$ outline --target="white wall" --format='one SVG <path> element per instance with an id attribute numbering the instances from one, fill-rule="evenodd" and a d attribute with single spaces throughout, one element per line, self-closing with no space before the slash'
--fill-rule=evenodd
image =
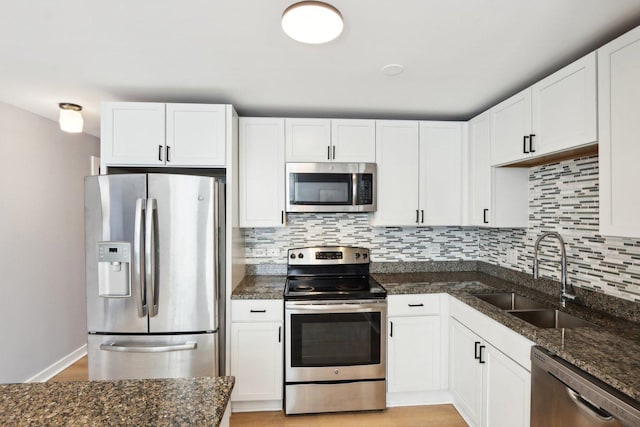
<path id="1" fill-rule="evenodd" d="M 86 307 L 84 266 L 83 189 L 83 177 L 90 174 L 90 155 L 99 155 L 99 140 L 95 137 L 83 134 L 71 134 L 60 131 L 57 123 L 9 105 L 0 102 L 0 383 L 25 381 L 84 345 L 86 341 Z"/>

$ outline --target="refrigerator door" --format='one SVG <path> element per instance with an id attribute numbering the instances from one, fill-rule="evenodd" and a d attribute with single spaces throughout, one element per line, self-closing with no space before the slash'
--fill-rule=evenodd
<path id="1" fill-rule="evenodd" d="M 125 333 L 144 333 L 148 331 L 141 257 L 144 227 L 143 218 L 147 191 L 145 174 L 137 175 L 124 174 L 85 177 L 85 251 L 87 294 L 87 327 L 90 332 Z"/>
<path id="2" fill-rule="evenodd" d="M 206 334 L 162 335 L 88 335 L 88 346 L 89 380 L 108 380 L 158 378 L 173 378 L 211 376 L 217 375 L 215 353 L 215 343 L 217 338 L 215 332 Z"/>
<path id="3" fill-rule="evenodd" d="M 218 260 L 217 251 L 217 190 L 215 178 L 196 176 L 156 174 L 149 174 L 148 179 L 148 191 L 146 223 L 145 265 L 149 311 L 149 333 L 214 331 L 217 327 L 216 321 Z"/>

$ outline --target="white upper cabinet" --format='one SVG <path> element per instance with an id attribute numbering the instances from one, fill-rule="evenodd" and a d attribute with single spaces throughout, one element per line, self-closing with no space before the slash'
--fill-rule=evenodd
<path id="1" fill-rule="evenodd" d="M 529 88 L 496 105 L 491 109 L 493 134 L 492 135 L 492 164 L 495 165 L 507 163 L 523 159 L 530 157 L 531 111 L 531 90 Z"/>
<path id="2" fill-rule="evenodd" d="M 529 172 L 528 168 L 498 168 L 490 166 L 491 138 L 491 112 L 485 112 L 469 121 L 468 130 L 469 179 L 468 192 L 469 224 L 482 227 L 504 227 L 523 228 L 528 226 L 528 201 L 529 191 L 528 184 Z"/>
<path id="3" fill-rule="evenodd" d="M 223 166 L 225 162 L 225 105 L 181 104 L 166 104 L 166 164 L 173 166 L 195 166 L 218 165 Z"/>
<path id="4" fill-rule="evenodd" d="M 376 141 L 375 124 L 374 120 L 334 120 L 331 120 L 331 136 L 332 154 L 332 160 L 339 162 L 362 162 L 375 163 L 376 159 L 375 146 Z"/>
<path id="5" fill-rule="evenodd" d="M 419 197 L 420 225 L 440 226 L 462 225 L 463 179 L 463 131 L 464 125 L 459 122 L 420 122 L 419 132 L 420 168 L 420 176 L 419 181 L 420 193 Z"/>
<path id="6" fill-rule="evenodd" d="M 464 158 L 463 153 L 463 123 L 453 122 L 381 121 L 377 121 L 376 150 L 378 185 L 378 207 L 376 212 L 371 215 L 371 224 L 375 226 L 421 226 L 462 225 L 463 177 Z"/>
<path id="7" fill-rule="evenodd" d="M 286 162 L 327 162 L 331 160 L 331 121 L 328 119 L 286 119 Z"/>
<path id="8" fill-rule="evenodd" d="M 419 188 L 418 182 L 419 176 L 419 125 L 417 121 L 376 121 L 377 193 L 377 211 L 371 214 L 370 219 L 372 226 L 418 226 L 419 216 L 418 202 Z"/>
<path id="9" fill-rule="evenodd" d="M 285 220 L 285 147 L 285 121 L 281 118 L 243 118 L 239 119 L 239 198 L 240 227 L 277 227 L 284 226 Z"/>
<path id="10" fill-rule="evenodd" d="M 101 161 L 106 165 L 164 165 L 165 147 L 165 104 L 159 103 L 103 103 L 101 114 Z"/>
<path id="11" fill-rule="evenodd" d="M 224 167 L 226 158 L 226 105 L 188 104 L 138 103 L 117 102 L 115 103 L 103 103 L 101 121 L 101 160 L 105 166 L 158 166 L 187 167 Z"/>
<path id="12" fill-rule="evenodd" d="M 286 162 L 375 162 L 375 120 L 348 120 L 312 119 L 286 119 Z"/>
<path id="13" fill-rule="evenodd" d="M 597 139 L 596 114 L 596 54 L 594 52 L 569 65 L 495 106 L 491 108 L 493 133 L 492 138 L 492 165 L 496 166 L 519 162 L 534 157 L 539 157 L 595 143 Z"/>
<path id="14" fill-rule="evenodd" d="M 468 141 L 469 169 L 469 201 L 468 205 L 469 211 L 469 224 L 477 226 L 490 226 L 491 190 L 491 113 L 488 111 L 474 118 L 469 121 L 468 126 L 469 137 Z"/>
<path id="15" fill-rule="evenodd" d="M 640 193 L 637 189 L 637 184 L 640 180 L 640 169 L 637 164 L 640 157 L 640 120 L 638 116 L 640 109 L 640 26 L 607 44 L 598 50 L 599 124 L 600 139 L 599 150 L 600 233 L 604 235 L 640 238 Z"/>
<path id="16" fill-rule="evenodd" d="M 532 86 L 532 96 L 533 138 L 531 142 L 534 155 L 543 155 L 596 142 L 598 138 L 597 133 L 596 78 L 596 53 L 592 52 Z"/>

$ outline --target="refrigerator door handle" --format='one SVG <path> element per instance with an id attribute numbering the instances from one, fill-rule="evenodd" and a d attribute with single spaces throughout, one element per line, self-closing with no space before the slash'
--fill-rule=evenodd
<path id="1" fill-rule="evenodd" d="M 184 343 L 178 344 L 156 345 L 126 344 L 128 343 L 117 344 L 119 343 L 101 344 L 99 349 L 105 351 L 120 352 L 150 353 L 159 353 L 176 351 L 193 350 L 197 349 L 197 343 L 194 341 L 189 341 Z"/>
<path id="2" fill-rule="evenodd" d="M 158 314 L 158 288 L 156 270 L 156 248 L 155 223 L 157 211 L 157 199 L 149 198 L 146 203 L 145 236 L 145 270 L 146 284 L 150 298 L 148 305 L 148 313 L 152 317 Z"/>
<path id="3" fill-rule="evenodd" d="M 220 193 L 217 179 L 213 184 L 213 204 L 214 232 L 215 238 L 213 248 L 214 269 L 213 280 L 214 281 L 213 286 L 215 296 L 213 310 L 214 314 L 213 319 L 213 329 L 214 331 L 218 329 L 218 315 L 219 293 L 219 268 L 218 264 L 219 244 L 220 226 L 219 221 L 219 201 Z"/>
<path id="4" fill-rule="evenodd" d="M 133 282 L 134 289 L 137 289 L 139 300 L 137 306 L 139 317 L 145 317 L 147 314 L 145 275 L 145 268 L 142 253 L 144 245 L 144 219 L 146 200 L 141 198 L 136 200 L 134 237 L 133 258 L 134 267 Z"/>

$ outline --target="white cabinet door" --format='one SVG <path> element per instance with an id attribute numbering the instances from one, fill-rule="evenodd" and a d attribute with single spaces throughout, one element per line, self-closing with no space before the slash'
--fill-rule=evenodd
<path id="1" fill-rule="evenodd" d="M 389 317 L 388 355 L 387 392 L 414 392 L 438 390 L 442 387 L 440 353 L 441 344 L 440 324 L 440 316 L 417 316 L 413 317 Z"/>
<path id="2" fill-rule="evenodd" d="M 450 321 L 450 330 L 449 343 L 450 347 L 449 358 L 449 385 L 456 407 L 471 426 L 480 426 L 482 419 L 483 391 L 483 370 L 477 359 L 481 338 L 453 318 Z"/>
<path id="3" fill-rule="evenodd" d="M 525 159 L 530 157 L 530 136 L 532 127 L 531 106 L 531 88 L 528 88 L 497 105 L 491 108 L 492 122 L 492 165 L 498 165 Z"/>
<path id="4" fill-rule="evenodd" d="M 469 219 L 470 225 L 481 226 L 490 226 L 491 189 L 491 167 L 490 163 L 491 143 L 491 113 L 487 111 L 470 120 L 468 128 L 469 134 L 469 211 Z"/>
<path id="5" fill-rule="evenodd" d="M 596 67 L 596 53 L 593 52 L 533 85 L 532 92 L 533 141 L 531 142 L 534 155 L 548 154 L 597 142 Z"/>
<path id="6" fill-rule="evenodd" d="M 640 26 L 609 43 L 598 50 L 599 128 L 599 155 L 600 233 L 604 235 L 640 238 L 640 193 L 636 188 L 640 178 L 640 169 L 637 164 L 640 157 L 640 121 L 637 113 L 640 109 Z"/>
<path id="7" fill-rule="evenodd" d="M 463 124 L 459 122 L 437 122 L 420 122 L 419 133 L 420 143 L 419 148 L 420 156 L 419 195 L 420 225 L 439 226 L 451 226 L 462 225 L 463 173 Z"/>
<path id="8" fill-rule="evenodd" d="M 375 120 L 331 120 L 331 134 L 332 152 L 331 160 L 338 162 L 364 162 L 375 163 Z"/>
<path id="9" fill-rule="evenodd" d="M 283 378 L 283 370 L 282 323 L 270 322 L 243 323 L 233 322 L 231 329 L 231 375 L 236 377 L 236 381 L 232 396 L 232 401 L 282 400 Z"/>
<path id="10" fill-rule="evenodd" d="M 117 102 L 115 103 L 103 103 L 101 114 L 101 162 L 105 165 L 127 165 L 131 166 L 142 165 L 163 165 L 165 157 L 165 104 L 159 103 L 143 103 Z"/>
<path id="11" fill-rule="evenodd" d="M 331 148 L 331 121 L 328 119 L 286 119 L 286 162 L 330 162 L 333 155 Z"/>
<path id="12" fill-rule="evenodd" d="M 278 118 L 239 118 L 239 193 L 240 227 L 277 227 L 284 226 L 285 186 L 284 119 Z"/>
<path id="13" fill-rule="evenodd" d="M 501 352 L 489 344 L 483 344 L 482 353 L 482 361 L 484 361 L 484 376 L 483 380 L 485 392 L 483 421 L 482 425 L 488 427 L 528 427 L 530 423 L 530 399 L 531 373 L 506 356 Z"/>
<path id="14" fill-rule="evenodd" d="M 225 148 L 226 134 L 225 105 L 181 104 L 166 104 L 166 166 L 186 166 L 224 167 L 226 158 Z"/>
<path id="15" fill-rule="evenodd" d="M 371 224 L 375 226 L 417 226 L 419 218 L 418 214 L 419 142 L 419 134 L 418 121 L 376 121 L 376 128 L 377 192 L 378 200 L 377 211 L 371 215 Z"/>

